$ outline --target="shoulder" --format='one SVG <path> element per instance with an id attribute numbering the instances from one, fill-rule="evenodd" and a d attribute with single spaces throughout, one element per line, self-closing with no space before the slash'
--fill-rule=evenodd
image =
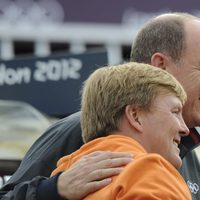
<path id="1" fill-rule="evenodd" d="M 126 166 L 124 170 L 116 179 L 115 183 L 120 185 L 126 193 L 129 193 L 130 197 L 137 196 L 143 196 L 147 199 L 151 199 L 151 197 L 156 197 L 160 199 L 167 199 L 167 197 L 175 197 L 172 199 L 179 199 L 186 200 L 190 199 L 190 193 L 186 184 L 181 176 L 177 170 L 166 160 L 161 156 L 157 154 L 143 154 L 136 157 L 131 163 Z"/>
<path id="2" fill-rule="evenodd" d="M 136 156 L 133 162 L 127 166 L 127 170 L 131 170 L 131 169 L 135 170 L 137 167 L 137 171 L 142 173 L 142 174 L 146 173 L 150 173 L 154 174 L 163 173 L 163 175 L 167 177 L 167 174 L 171 174 L 174 176 L 182 178 L 176 168 L 170 163 L 160 155 L 155 153 L 146 153 L 142 154 L 138 155 L 140 156 Z"/>

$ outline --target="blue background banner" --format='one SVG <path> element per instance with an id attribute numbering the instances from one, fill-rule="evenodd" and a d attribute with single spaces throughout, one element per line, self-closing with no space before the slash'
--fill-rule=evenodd
<path id="1" fill-rule="evenodd" d="M 107 55 L 106 51 L 97 51 L 95 52 L 89 52 L 82 54 L 57 54 L 41 58 L 40 57 L 16 59 L 8 61 L 0 61 L 0 99 L 11 100 L 17 100 L 29 103 L 41 111 L 47 114 L 57 116 L 64 116 L 79 110 L 80 106 L 80 91 L 83 81 L 87 78 L 90 73 L 99 67 L 108 64 Z"/>

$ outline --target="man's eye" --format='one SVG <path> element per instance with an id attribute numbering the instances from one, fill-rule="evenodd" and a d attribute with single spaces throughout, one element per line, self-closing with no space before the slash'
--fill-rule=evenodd
<path id="1" fill-rule="evenodd" d="M 178 108 L 177 110 L 173 110 L 172 113 L 177 114 L 181 113 L 180 112 L 180 110 Z"/>

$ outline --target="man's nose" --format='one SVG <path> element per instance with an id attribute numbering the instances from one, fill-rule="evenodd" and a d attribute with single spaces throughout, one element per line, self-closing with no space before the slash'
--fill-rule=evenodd
<path id="1" fill-rule="evenodd" d="M 180 135 L 183 137 L 188 136 L 190 132 L 189 129 L 185 123 L 185 120 L 184 122 L 183 117 L 180 121 L 180 127 L 181 131 L 180 129 Z"/>

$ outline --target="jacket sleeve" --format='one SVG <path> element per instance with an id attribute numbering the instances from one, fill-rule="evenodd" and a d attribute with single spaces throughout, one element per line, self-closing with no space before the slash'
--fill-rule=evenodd
<path id="1" fill-rule="evenodd" d="M 42 180 L 46 180 L 45 179 L 44 177 L 36 177 L 31 180 L 27 181 L 24 181 L 18 184 L 14 185 L 9 184 L 3 187 L 0 192 L 1 200 L 34 200 L 38 199 L 36 197 L 37 187 Z"/>
<path id="2" fill-rule="evenodd" d="M 80 113 L 76 113 L 72 115 L 57 122 L 52 126 L 34 143 L 25 156 L 16 172 L 12 176 L 9 180 L 0 190 L 0 199 L 11 200 L 15 199 L 18 200 L 18 195 L 22 195 L 20 200 L 28 200 L 32 199 L 28 196 L 32 195 L 36 190 L 41 180 L 44 180 L 44 177 L 49 177 L 52 171 L 56 166 L 57 160 L 61 157 L 69 154 L 78 149 L 83 143 L 81 135 L 80 120 Z"/>
<path id="3" fill-rule="evenodd" d="M 59 195 L 57 191 L 57 180 L 60 174 L 60 173 L 52 177 L 41 181 L 37 188 L 36 194 L 36 198 L 37 200 L 39 199 L 43 200 L 41 199 L 56 200 L 62 200 L 64 199 L 60 196 Z"/>

